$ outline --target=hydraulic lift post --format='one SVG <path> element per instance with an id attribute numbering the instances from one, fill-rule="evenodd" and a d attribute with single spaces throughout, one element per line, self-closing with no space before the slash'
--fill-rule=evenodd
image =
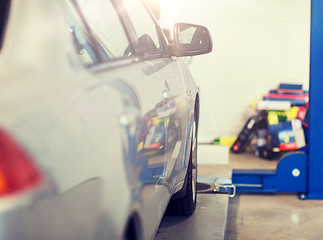
<path id="1" fill-rule="evenodd" d="M 322 103 L 323 97 L 323 31 L 322 27 L 323 21 L 323 1 L 319 0 L 311 0 L 311 39 L 310 62 L 310 93 L 309 111 L 310 115 L 309 128 L 309 141 L 308 164 L 308 171 L 307 192 L 300 197 L 303 199 L 323 199 L 323 155 L 323 101 Z"/>

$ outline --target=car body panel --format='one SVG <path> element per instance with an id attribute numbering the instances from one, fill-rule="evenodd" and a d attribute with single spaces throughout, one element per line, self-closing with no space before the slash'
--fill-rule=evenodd
<path id="1" fill-rule="evenodd" d="M 198 90 L 185 64 L 175 57 L 166 56 L 150 59 L 132 58 L 85 67 L 74 50 L 71 36 L 67 30 L 62 7 L 62 1 L 48 0 L 38 0 L 24 1 L 12 0 L 6 36 L 0 55 L 0 126 L 22 146 L 41 170 L 44 177 L 42 183 L 33 189 L 0 199 L 0 239 L 121 239 L 128 222 L 135 214 L 138 218 L 142 239 L 151 239 L 155 233 L 171 196 L 177 191 L 181 189 L 187 169 L 190 150 L 191 131 L 194 114 L 195 100 Z"/>

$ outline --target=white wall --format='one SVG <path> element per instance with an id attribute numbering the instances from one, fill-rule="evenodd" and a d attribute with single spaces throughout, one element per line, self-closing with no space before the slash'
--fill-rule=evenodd
<path id="1" fill-rule="evenodd" d="M 201 90 L 201 111 L 199 139 L 203 141 L 211 140 L 218 136 L 233 136 L 238 134 L 246 120 L 245 112 L 250 103 L 257 100 L 270 89 L 275 88 L 282 82 L 303 84 L 308 90 L 309 72 L 310 11 L 310 0 L 161 0 L 161 23 L 169 26 L 174 22 L 190 22 L 207 26 L 213 38 L 214 52 L 208 55 L 194 57 L 190 67 L 193 75 Z"/>

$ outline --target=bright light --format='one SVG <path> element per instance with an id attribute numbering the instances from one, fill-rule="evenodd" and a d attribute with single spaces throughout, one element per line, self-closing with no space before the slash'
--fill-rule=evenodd
<path id="1" fill-rule="evenodd" d="M 176 6 L 177 0 L 161 0 L 160 5 L 161 11 L 160 17 L 160 21 L 163 27 L 168 27 L 166 28 L 172 29 L 173 24 L 176 22 Z"/>

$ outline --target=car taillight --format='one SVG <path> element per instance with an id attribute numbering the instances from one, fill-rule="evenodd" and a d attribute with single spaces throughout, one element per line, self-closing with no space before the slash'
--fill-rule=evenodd
<path id="1" fill-rule="evenodd" d="M 39 183 L 42 177 L 40 172 L 34 164 L 27 153 L 10 137 L 2 130 L 0 128 L 0 196 L 11 194 L 19 191 L 23 191 L 28 189 Z"/>

